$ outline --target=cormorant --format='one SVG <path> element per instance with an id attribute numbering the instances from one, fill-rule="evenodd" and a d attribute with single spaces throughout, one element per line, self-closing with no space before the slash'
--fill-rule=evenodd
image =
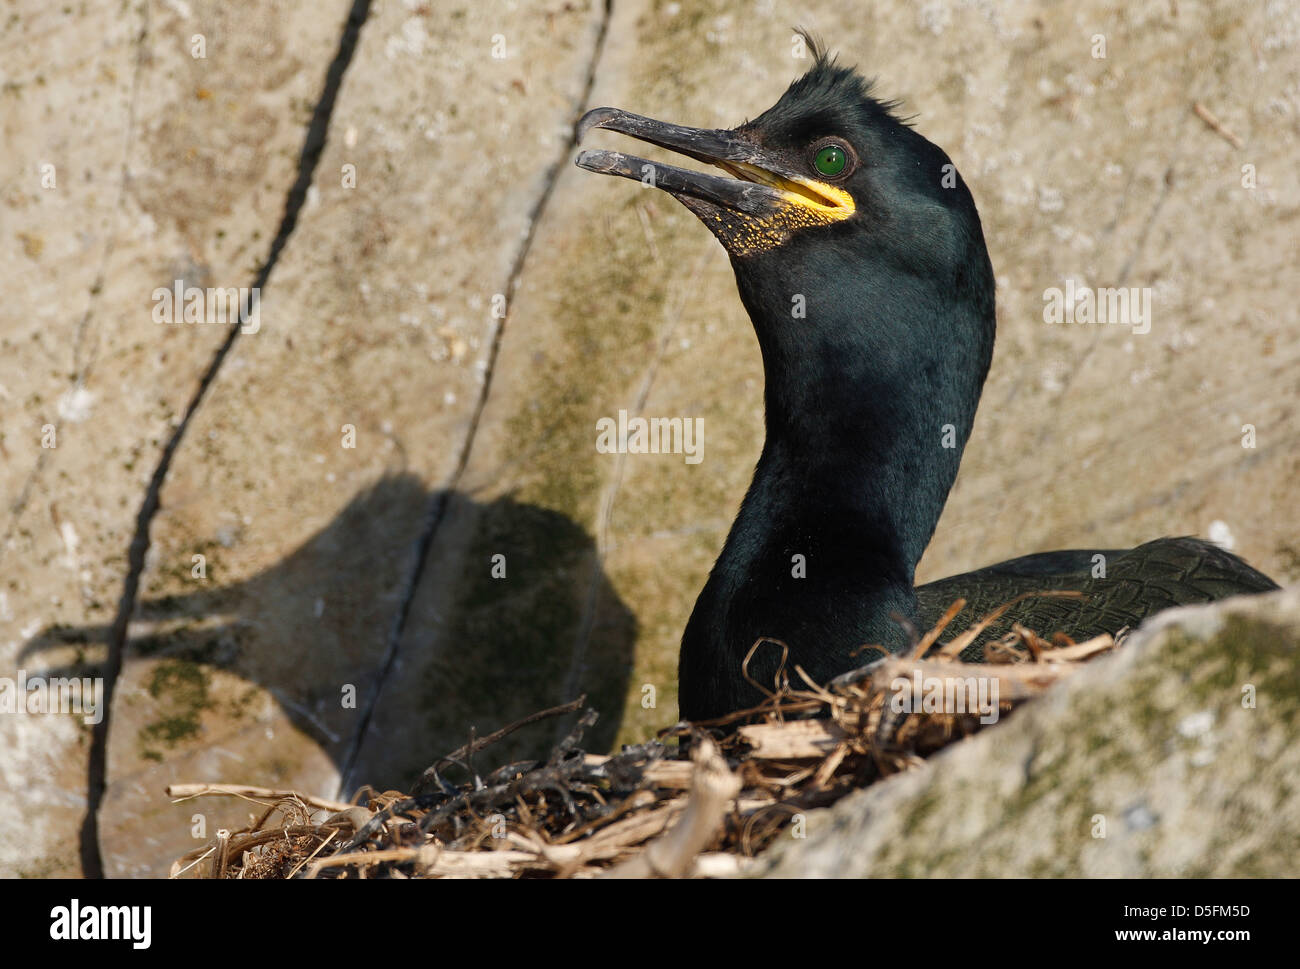
<path id="1" fill-rule="evenodd" d="M 605 107 L 587 112 L 577 129 L 607 128 L 716 166 L 727 175 L 706 174 L 605 150 L 583 150 L 575 163 L 590 171 L 642 180 L 675 196 L 711 230 L 729 254 L 743 304 L 751 317 L 764 364 L 766 440 L 749 490 L 683 634 L 679 670 L 679 702 L 682 718 L 701 721 L 755 705 L 763 696 L 742 674 L 742 660 L 760 637 L 788 645 L 787 670 L 797 664 L 820 683 L 869 660 L 858 648 L 868 643 L 896 652 L 910 642 L 899 616 L 928 629 L 957 597 L 966 598 L 965 623 L 1030 590 L 1074 589 L 1086 599 L 1027 598 L 962 655 L 977 659 L 984 641 L 1018 622 L 1047 635 L 1061 630 L 1078 640 L 1129 626 L 1166 607 L 1277 588 L 1271 580 L 1215 545 L 1192 538 L 1164 538 L 1128 550 L 1071 550 L 1034 554 L 915 588 L 914 569 L 930 539 L 958 469 L 992 356 L 995 330 L 994 277 L 973 196 L 945 153 L 896 116 L 896 105 L 873 98 L 870 82 L 814 47 L 814 65 L 766 112 L 732 130 L 693 129 Z M 765 645 L 750 660 L 749 676 L 769 686 L 781 660 L 781 649 Z"/>

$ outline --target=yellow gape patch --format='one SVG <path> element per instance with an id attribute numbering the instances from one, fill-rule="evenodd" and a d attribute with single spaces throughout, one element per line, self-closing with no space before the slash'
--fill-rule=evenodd
<path id="1" fill-rule="evenodd" d="M 781 190 L 782 200 L 773 212 L 764 216 L 740 215 L 718 212 L 701 217 L 736 256 L 743 256 L 771 249 L 785 243 L 797 230 L 836 223 L 852 216 L 856 208 L 852 196 L 845 190 L 827 183 L 801 176 L 783 176 L 743 162 L 716 162 L 717 167 L 740 179 L 769 186 Z"/>

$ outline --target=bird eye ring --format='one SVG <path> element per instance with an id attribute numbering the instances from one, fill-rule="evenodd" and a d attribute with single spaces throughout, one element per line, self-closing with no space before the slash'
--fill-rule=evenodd
<path id="1" fill-rule="evenodd" d="M 813 157 L 813 164 L 816 171 L 824 177 L 833 178 L 843 175 L 849 167 L 849 155 L 847 150 L 837 142 L 831 142 L 821 146 L 815 150 Z"/>

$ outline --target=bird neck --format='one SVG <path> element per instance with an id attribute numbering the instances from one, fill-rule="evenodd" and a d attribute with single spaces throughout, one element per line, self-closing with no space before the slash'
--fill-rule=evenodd
<path id="1" fill-rule="evenodd" d="M 766 440 L 751 489 L 733 531 L 745 541 L 728 543 L 732 555 L 759 548 L 772 552 L 802 543 L 827 566 L 851 581 L 859 596 L 870 596 L 874 587 L 895 598 L 901 589 L 910 598 L 915 568 L 932 536 L 956 476 L 992 354 L 994 323 L 990 283 L 987 300 L 973 298 L 956 286 L 929 300 L 896 281 L 869 280 L 856 299 L 852 293 L 812 286 L 819 280 L 806 267 L 799 277 L 808 289 L 806 317 L 789 316 L 790 295 L 773 293 L 770 273 L 759 286 L 738 273 L 742 298 L 750 312 L 764 360 Z"/>
<path id="2" fill-rule="evenodd" d="M 910 592 L 917 564 L 934 531 L 957 472 L 961 453 L 971 425 L 966 415 L 947 416 L 929 402 L 882 389 L 878 395 L 866 389 L 860 398 L 811 407 L 807 388 L 786 387 L 780 380 L 767 384 L 767 435 L 751 488 L 752 500 L 747 500 L 736 523 L 735 530 L 761 540 L 744 543 L 749 547 L 776 547 L 820 559 L 818 573 L 824 576 L 830 567 L 840 576 L 854 575 L 851 586 L 864 595 L 876 584 L 903 587 Z M 800 401 L 792 410 L 788 402 L 792 394 Z M 946 448 L 944 424 L 951 424 Z"/>

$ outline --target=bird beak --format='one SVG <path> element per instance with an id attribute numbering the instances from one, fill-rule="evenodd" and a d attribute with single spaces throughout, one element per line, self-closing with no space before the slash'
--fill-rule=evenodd
<path id="1" fill-rule="evenodd" d="M 809 177 L 792 169 L 786 161 L 735 131 L 718 129 L 696 129 L 655 120 L 613 108 L 601 107 L 588 112 L 579 122 L 577 132 L 579 141 L 594 127 L 616 131 L 723 169 L 731 177 L 698 172 L 608 150 L 583 150 L 575 161 L 578 167 L 594 172 L 627 177 L 673 194 L 706 223 L 729 249 L 741 254 L 778 245 L 799 228 L 833 223 L 848 218 L 856 210 L 852 196 L 842 188 Z"/>

